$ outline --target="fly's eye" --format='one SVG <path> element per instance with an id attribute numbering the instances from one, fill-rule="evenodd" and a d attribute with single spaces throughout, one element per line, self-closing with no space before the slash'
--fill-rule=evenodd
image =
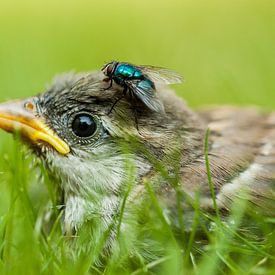
<path id="1" fill-rule="evenodd" d="M 112 74 L 113 69 L 113 65 L 111 64 L 109 64 L 107 68 L 107 74 L 110 75 Z"/>
<path id="2" fill-rule="evenodd" d="M 94 119 L 91 115 L 87 114 L 78 114 L 74 119 L 72 122 L 72 130 L 75 135 L 79 137 L 86 138 L 91 137 L 96 131 L 97 126 L 95 121 Z"/>

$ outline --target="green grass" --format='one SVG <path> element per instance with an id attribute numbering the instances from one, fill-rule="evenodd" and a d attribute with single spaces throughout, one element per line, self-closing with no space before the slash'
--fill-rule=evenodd
<path id="1" fill-rule="evenodd" d="M 139 64 L 159 65 L 175 69 L 184 75 L 186 84 L 174 87 L 193 107 L 209 104 L 223 104 L 259 105 L 267 109 L 275 109 L 274 57 L 275 2 L 270 0 L 219 1 L 215 0 L 128 1 L 124 0 L 112 1 L 66 1 L 2 0 L 0 4 L 0 100 L 30 96 L 42 91 L 45 85 L 56 73 L 71 70 L 81 71 L 97 69 L 106 61 L 114 59 L 130 61 Z M 123 221 L 128 225 L 126 232 L 121 230 L 112 255 L 101 260 L 99 265 L 99 256 L 108 231 L 101 235 L 95 226 L 93 238 L 89 239 L 91 232 L 85 227 L 77 242 L 86 246 L 89 253 L 71 254 L 70 241 L 62 236 L 60 225 L 61 216 L 55 211 L 56 222 L 50 232 L 43 232 L 41 225 L 49 201 L 56 202 L 54 186 L 44 171 L 40 172 L 40 168 L 32 165 L 32 157 L 21 153 L 21 146 L 5 133 L 0 133 L 0 188 L 1 192 L 0 209 L 0 274 L 83 274 L 87 272 L 94 274 L 235 274 L 274 274 L 275 266 L 275 219 L 250 210 L 245 201 L 236 201 L 229 217 L 220 220 L 218 213 L 212 214 L 202 213 L 198 208 L 198 199 L 193 201 L 194 217 L 188 232 L 184 231 L 186 214 L 178 206 L 179 228 L 174 228 L 167 219 L 153 189 L 147 184 L 149 199 L 136 210 L 134 217 L 141 220 L 140 224 L 134 223 L 122 214 L 117 217 L 113 226 L 119 226 Z M 165 176 L 165 169 L 156 162 L 159 171 Z M 176 189 L 178 200 L 185 195 Z M 126 198 L 121 206 L 122 213 L 127 205 Z M 176 188 L 176 179 L 170 179 L 172 185 Z M 211 177 L 209 173 L 209 183 L 211 188 Z M 129 176 L 132 169 L 129 165 Z"/>
<path id="2" fill-rule="evenodd" d="M 26 152 L 22 152 L 22 145 L 16 140 L 6 156 L 0 161 L 5 173 L 1 173 L 2 193 L 7 196 L 6 200 L 7 208 L 1 216 L 0 229 L 0 274 L 76 274 L 229 274 L 271 274 L 275 269 L 275 261 L 274 250 L 275 236 L 274 232 L 275 224 L 274 219 L 251 210 L 246 200 L 236 200 L 232 207 L 231 215 L 221 218 L 217 208 L 215 213 L 204 213 L 198 208 L 199 195 L 190 203 L 193 214 L 192 222 L 187 223 L 191 211 L 178 210 L 174 221 L 165 215 L 164 205 L 159 201 L 150 181 L 145 183 L 148 197 L 136 207 L 126 200 L 133 185 L 133 178 L 134 170 L 130 163 L 126 164 L 129 175 L 119 214 L 114 217 L 114 221 L 107 230 L 103 231 L 100 219 L 86 225 L 79 233 L 78 237 L 73 239 L 63 236 L 60 224 L 62 214 L 49 206 L 48 202 L 56 203 L 54 187 L 43 168 L 42 173 L 38 173 L 39 165 L 33 165 L 31 156 L 26 158 Z M 160 173 L 175 189 L 178 194 L 177 199 L 181 201 L 185 195 L 177 187 L 177 177 L 169 177 L 164 166 L 156 160 L 154 164 Z M 118 232 L 117 236 L 113 244 L 112 253 L 106 256 L 104 246 L 112 229 Z M 52 224 L 49 228 L 45 227 L 45 214 L 52 210 Z M 206 161 L 209 178 L 210 189 L 213 190 L 210 169 L 210 163 Z M 205 155 L 207 160 L 208 147 L 206 132 Z M 131 211 L 131 216 L 125 214 L 126 209 Z M 184 217 L 182 222 L 179 217 Z"/>

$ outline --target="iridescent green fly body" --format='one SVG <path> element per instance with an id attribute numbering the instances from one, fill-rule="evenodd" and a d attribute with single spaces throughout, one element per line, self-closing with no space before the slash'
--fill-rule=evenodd
<path id="1" fill-rule="evenodd" d="M 157 93 L 156 84 L 164 85 L 180 83 L 182 82 L 182 77 L 175 72 L 164 68 L 152 66 L 140 66 L 129 63 L 123 62 L 113 61 L 106 64 L 102 69 L 102 71 L 107 77 L 104 81 L 110 81 L 110 85 L 105 89 L 106 91 L 112 87 L 113 81 L 117 84 L 123 88 L 123 92 L 122 97 L 115 101 L 114 105 L 129 91 L 131 98 L 135 98 L 139 100 L 146 106 L 151 110 L 157 112 L 165 112 L 164 107 L 162 103 L 158 98 Z"/>

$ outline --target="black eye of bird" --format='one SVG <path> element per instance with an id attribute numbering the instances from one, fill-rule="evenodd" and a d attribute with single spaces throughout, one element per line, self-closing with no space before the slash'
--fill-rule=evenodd
<path id="1" fill-rule="evenodd" d="M 96 129 L 97 126 L 95 121 L 91 115 L 87 114 L 78 114 L 74 119 L 72 123 L 72 130 L 73 132 L 76 136 L 85 138 L 90 137 L 95 133 Z"/>

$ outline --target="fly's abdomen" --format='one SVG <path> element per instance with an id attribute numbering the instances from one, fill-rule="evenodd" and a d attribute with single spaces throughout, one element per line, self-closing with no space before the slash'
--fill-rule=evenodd
<path id="1" fill-rule="evenodd" d="M 154 89 L 153 90 L 155 89 L 155 85 L 154 84 L 151 80 L 147 79 L 145 79 L 141 81 L 137 84 L 137 88 L 138 87 L 146 91 L 146 90 L 150 90 Z"/>

